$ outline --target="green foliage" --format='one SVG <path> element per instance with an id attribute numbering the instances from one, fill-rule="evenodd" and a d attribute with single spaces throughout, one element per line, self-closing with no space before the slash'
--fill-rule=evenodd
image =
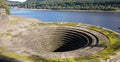
<path id="1" fill-rule="evenodd" d="M 17 20 L 12 20 L 14 21 L 10 21 L 11 26 L 12 25 L 15 25 L 19 23 L 19 21 Z"/>
<path id="2" fill-rule="evenodd" d="M 0 8 L 4 8 L 5 9 L 7 14 L 10 14 L 9 7 L 6 1 L 4 0 L 0 0 Z"/>
<path id="3" fill-rule="evenodd" d="M 10 32 L 5 32 L 7 33 L 0 33 L 0 37 L 4 37 L 13 36 Z"/>
<path id="4" fill-rule="evenodd" d="M 115 10 L 120 8 L 120 0 L 27 0 L 27 1 L 19 5 L 18 7 L 25 8 L 30 8 L 45 9 L 51 9 L 55 10 L 64 9 L 68 9 L 83 10 Z"/>

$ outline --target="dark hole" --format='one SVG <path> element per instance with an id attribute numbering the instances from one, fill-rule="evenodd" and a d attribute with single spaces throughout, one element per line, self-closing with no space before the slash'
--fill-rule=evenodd
<path id="1" fill-rule="evenodd" d="M 64 34 L 61 40 L 62 40 L 64 44 L 57 49 L 53 51 L 56 52 L 63 52 L 75 50 L 81 48 L 83 48 L 90 45 L 92 42 L 92 38 L 88 35 L 84 33 L 74 30 L 66 30 L 64 33 Z"/>

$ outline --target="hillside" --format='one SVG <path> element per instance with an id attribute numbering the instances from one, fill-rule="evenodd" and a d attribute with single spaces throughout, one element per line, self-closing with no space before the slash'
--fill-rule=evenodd
<path id="1" fill-rule="evenodd" d="M 24 8 L 30 8 L 45 9 L 56 9 L 54 10 L 63 9 L 68 9 L 83 10 L 118 10 L 120 7 L 120 0 L 27 0 L 27 1 L 23 3 L 20 5 L 19 6 L 19 7 Z"/>
<path id="2" fill-rule="evenodd" d="M 10 6 L 15 7 L 20 5 L 22 3 L 18 1 L 7 1 Z"/>

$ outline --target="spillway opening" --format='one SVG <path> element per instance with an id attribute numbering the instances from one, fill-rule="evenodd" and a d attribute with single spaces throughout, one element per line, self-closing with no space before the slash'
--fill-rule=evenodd
<path id="1" fill-rule="evenodd" d="M 20 54 L 27 55 L 27 56 L 32 54 L 33 55 L 37 55 L 44 58 L 67 58 L 74 57 L 85 56 L 90 54 L 94 54 L 101 51 L 102 50 L 107 46 L 108 46 L 109 42 L 109 39 L 103 34 L 99 32 L 84 28 L 80 27 L 81 28 L 77 27 L 61 26 L 40 26 L 42 27 L 37 27 L 31 28 L 21 33 L 14 38 L 9 42 L 11 42 L 9 47 L 11 47 L 9 48 L 7 48 L 13 52 L 18 53 L 20 50 Z M 7 43 L 6 46 L 8 46 Z"/>
<path id="2" fill-rule="evenodd" d="M 96 45 L 98 41 L 97 37 L 93 34 L 87 31 L 80 29 L 73 28 L 69 27 L 41 27 L 40 29 L 33 31 L 32 32 L 34 32 L 35 33 L 29 35 L 25 35 L 21 36 L 23 35 L 20 36 L 23 37 L 25 38 L 21 38 L 25 40 L 24 44 L 22 43 L 24 47 L 28 48 L 40 53 L 51 52 L 65 52 L 72 51 L 85 48 L 86 47 L 88 47 Z M 31 30 L 30 32 L 31 33 Z"/>
<path id="3" fill-rule="evenodd" d="M 63 41 L 63 45 L 60 46 L 60 47 L 53 51 L 54 52 L 63 52 L 75 50 L 81 48 L 87 47 L 87 46 L 91 45 L 91 44 L 93 40 L 90 36 L 85 33 L 80 32 L 74 29 L 70 30 L 65 30 L 62 37 L 61 36 L 61 41 Z"/>

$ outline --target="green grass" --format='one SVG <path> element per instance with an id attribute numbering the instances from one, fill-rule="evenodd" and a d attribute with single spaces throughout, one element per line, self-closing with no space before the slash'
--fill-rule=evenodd
<path id="1" fill-rule="evenodd" d="M 12 20 L 14 21 L 10 21 L 11 26 L 12 25 L 15 25 L 19 23 L 19 21 L 17 20 Z"/>
<path id="2" fill-rule="evenodd" d="M 102 33 L 108 37 L 110 41 L 109 46 L 105 49 L 99 53 L 94 55 L 91 55 L 95 58 L 99 58 L 108 59 L 109 57 L 109 56 L 113 55 L 117 52 L 120 51 L 120 34 L 115 33 L 115 32 L 104 29 L 103 29 L 99 27 L 92 26 L 88 26 L 88 30 L 89 29 L 101 32 Z"/>
<path id="3" fill-rule="evenodd" d="M 7 50 L 2 47 L 0 47 L 0 53 L 1 51 L 0 57 L 3 56 L 10 58 L 22 60 L 27 61 L 41 61 L 46 62 L 46 60 L 40 57 L 39 58 L 37 57 L 38 58 L 31 56 L 33 55 L 29 56 L 22 56 L 16 53 L 11 52 Z M 3 53 L 3 51 L 4 51 L 4 52 Z"/>
<path id="4" fill-rule="evenodd" d="M 5 32 L 7 33 L 0 33 L 0 37 L 4 37 L 13 36 L 10 32 Z"/>
<path id="5" fill-rule="evenodd" d="M 73 26 L 74 27 L 78 25 L 76 23 L 72 23 L 62 22 L 47 22 L 45 23 L 33 23 L 30 25 L 35 26 L 47 26 L 51 25 L 64 26 Z"/>

